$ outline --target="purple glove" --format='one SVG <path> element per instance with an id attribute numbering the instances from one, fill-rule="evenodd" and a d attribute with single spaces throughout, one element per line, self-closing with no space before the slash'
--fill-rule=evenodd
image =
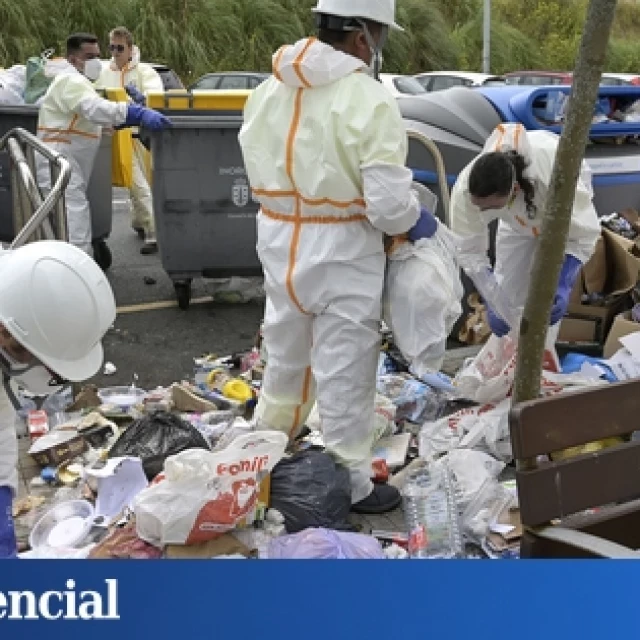
<path id="1" fill-rule="evenodd" d="M 438 220 L 425 208 L 421 206 L 420 216 L 413 228 L 409 230 L 408 235 L 409 240 L 412 242 L 425 238 L 431 238 L 437 230 L 438 226 Z"/>
<path id="2" fill-rule="evenodd" d="M 159 130 L 167 128 L 171 126 L 171 121 L 164 115 L 154 110 L 135 104 L 129 104 L 127 110 L 127 118 L 125 122 L 125 126 L 137 126 L 141 125 L 152 130 Z"/>
<path id="3" fill-rule="evenodd" d="M 555 296 L 550 318 L 550 324 L 554 325 L 560 321 L 565 315 L 569 303 L 569 299 L 579 272 L 581 267 L 580 261 L 572 255 L 566 255 L 561 271 L 557 291 Z"/>
<path id="4" fill-rule="evenodd" d="M 17 557 L 17 547 L 12 512 L 12 499 L 13 495 L 10 487 L 2 486 L 0 489 L 0 559 L 8 559 Z"/>
<path id="5" fill-rule="evenodd" d="M 125 91 L 133 101 L 137 104 L 144 106 L 146 102 L 145 96 L 132 84 L 128 84 L 130 85 L 125 86 Z"/>
<path id="6" fill-rule="evenodd" d="M 510 332 L 510 327 L 504 320 L 494 313 L 492 309 L 488 306 L 486 306 L 487 318 L 489 325 L 491 329 L 492 333 L 498 337 L 502 337 L 506 335 Z"/>

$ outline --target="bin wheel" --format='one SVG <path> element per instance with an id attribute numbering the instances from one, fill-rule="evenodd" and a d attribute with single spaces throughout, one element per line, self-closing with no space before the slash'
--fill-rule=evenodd
<path id="1" fill-rule="evenodd" d="M 112 254 L 110 249 L 104 240 L 98 240 L 93 242 L 93 251 L 94 259 L 103 271 L 107 271 L 112 265 Z"/>
<path id="2" fill-rule="evenodd" d="M 191 285 L 191 281 L 183 281 L 179 282 L 175 282 L 174 287 L 177 299 L 178 305 L 180 309 L 185 310 L 189 307 L 191 299 L 192 289 Z"/>

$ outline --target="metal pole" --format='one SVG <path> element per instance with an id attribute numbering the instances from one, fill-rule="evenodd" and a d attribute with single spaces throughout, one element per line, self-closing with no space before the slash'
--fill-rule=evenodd
<path id="1" fill-rule="evenodd" d="M 490 52 L 491 46 L 490 42 L 491 32 L 491 0 L 484 0 L 483 21 L 483 73 L 488 74 L 490 73 Z"/>

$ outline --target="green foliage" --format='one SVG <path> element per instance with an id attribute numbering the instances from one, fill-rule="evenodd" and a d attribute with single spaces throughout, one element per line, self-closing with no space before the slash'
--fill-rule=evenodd
<path id="1" fill-rule="evenodd" d="M 107 34 L 114 26 L 125 25 L 133 30 L 144 59 L 168 63 L 188 82 L 206 72 L 222 70 L 270 70 L 272 53 L 283 43 L 292 42 L 313 32 L 314 23 L 311 10 L 316 0 L 112 0 L 90 4 L 83 0 L 0 0 L 0 20 L 3 25 L 3 36 L 0 40 L 0 67 L 21 62 L 47 48 L 54 47 L 61 54 L 66 36 L 73 31 L 90 31 L 99 36 L 106 55 Z M 398 21 L 407 31 L 392 34 L 385 55 L 384 71 L 409 73 L 441 69 L 481 70 L 482 52 L 482 0 L 398 0 Z M 567 70 L 573 69 L 588 0 L 493 0 L 491 63 L 493 73 L 532 68 Z M 640 72 L 640 3 L 620 0 L 609 55 L 607 70 L 613 72 Z"/>

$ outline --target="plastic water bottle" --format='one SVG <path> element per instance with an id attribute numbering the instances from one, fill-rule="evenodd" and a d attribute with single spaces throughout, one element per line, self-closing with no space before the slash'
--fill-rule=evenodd
<path id="1" fill-rule="evenodd" d="M 445 463 L 432 463 L 417 470 L 407 478 L 403 492 L 404 508 L 409 537 L 409 554 L 411 558 L 424 559 L 448 559 L 463 556 L 463 545 L 454 486 L 450 471 Z"/>

